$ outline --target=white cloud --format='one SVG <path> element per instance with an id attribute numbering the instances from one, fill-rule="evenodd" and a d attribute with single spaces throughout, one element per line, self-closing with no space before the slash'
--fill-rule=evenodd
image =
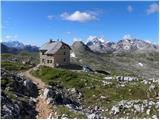
<path id="1" fill-rule="evenodd" d="M 82 39 L 80 38 L 75 38 L 77 37 L 73 38 L 74 43 L 76 41 L 82 41 Z"/>
<path id="2" fill-rule="evenodd" d="M 147 15 L 158 12 L 159 10 L 159 5 L 156 3 L 152 3 L 154 4 L 150 4 L 147 10 L 146 9 Z"/>
<path id="3" fill-rule="evenodd" d="M 48 20 L 53 20 L 54 16 L 53 15 L 49 15 L 47 16 Z"/>
<path id="4" fill-rule="evenodd" d="M 60 15 L 62 18 L 62 19 L 70 21 L 86 22 L 88 21 L 95 20 L 96 19 L 96 15 L 94 15 L 90 12 L 84 12 L 77 11 L 73 12 L 72 14 L 70 14 L 66 12 L 65 12 Z"/>
<path id="5" fill-rule="evenodd" d="M 127 9 L 129 13 L 133 12 L 133 8 L 130 4 L 127 8 Z"/>
<path id="6" fill-rule="evenodd" d="M 69 31 L 63 33 L 66 35 L 70 35 L 72 33 Z"/>
<path id="7" fill-rule="evenodd" d="M 7 36 L 2 36 L 1 42 L 2 40 L 3 42 L 6 41 L 16 41 L 18 36 L 16 35 L 5 35 Z"/>
<path id="8" fill-rule="evenodd" d="M 17 39 L 17 35 L 7 35 L 3 38 L 6 40 L 16 40 Z"/>
<path id="9" fill-rule="evenodd" d="M 123 37 L 123 39 L 132 39 L 131 35 L 129 34 L 125 34 Z"/>

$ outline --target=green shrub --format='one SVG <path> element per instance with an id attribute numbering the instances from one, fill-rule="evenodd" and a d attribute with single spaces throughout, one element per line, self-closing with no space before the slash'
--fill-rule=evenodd
<path id="1" fill-rule="evenodd" d="M 13 62 L 2 62 L 1 65 L 1 67 L 6 69 L 7 70 L 15 70 L 19 71 L 20 70 L 24 70 L 29 69 L 29 66 L 17 63 Z"/>
<path id="2" fill-rule="evenodd" d="M 10 85 L 15 83 L 15 80 L 9 79 L 10 80 L 6 79 L 2 79 L 1 81 L 1 85 L 2 87 L 9 86 L 10 86 Z"/>
<path id="3" fill-rule="evenodd" d="M 57 110 L 58 114 L 63 115 L 61 114 L 65 114 L 67 118 L 73 119 L 74 118 L 82 119 L 87 118 L 85 115 L 79 112 L 69 110 L 69 109 L 62 105 L 58 105 L 60 106 L 57 106 Z"/>
<path id="4" fill-rule="evenodd" d="M 8 98 L 14 102 L 16 101 L 16 96 L 15 96 L 13 91 L 7 90 L 5 89 L 4 93 Z"/>

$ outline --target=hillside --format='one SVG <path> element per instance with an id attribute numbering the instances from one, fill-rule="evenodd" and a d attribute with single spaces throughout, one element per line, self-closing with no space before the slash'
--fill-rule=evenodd
<path id="1" fill-rule="evenodd" d="M 130 52 L 131 51 L 122 51 L 120 50 L 113 53 L 101 53 L 93 52 L 90 48 L 89 50 L 88 46 L 81 42 L 76 41 L 72 46 L 72 54 L 74 53 L 76 57 L 72 57 L 72 62 L 75 63 L 83 65 L 89 65 L 91 68 L 96 69 L 108 71 L 114 74 L 118 73 L 119 74 L 134 74 L 135 76 L 139 76 L 147 78 L 154 78 L 158 79 L 159 74 L 158 73 L 158 69 L 159 53 L 157 49 L 152 51 L 153 50 L 148 51 L 150 50 L 143 51 L 145 50 L 138 50 Z"/>
<path id="2" fill-rule="evenodd" d="M 116 76 L 110 80 L 104 75 L 96 73 L 76 72 L 71 71 L 63 69 L 54 69 L 46 67 L 40 67 L 33 70 L 32 73 L 35 76 L 41 79 L 48 87 L 44 90 L 43 94 L 47 99 L 48 103 L 53 106 L 53 110 L 57 113 L 56 116 L 58 118 L 97 118 L 101 119 L 108 118 L 153 118 L 158 117 L 158 86 L 157 81 L 153 79 L 151 80 L 147 80 L 139 78 L 135 78 L 133 79 L 132 75 L 128 80 L 122 81 L 117 79 Z"/>

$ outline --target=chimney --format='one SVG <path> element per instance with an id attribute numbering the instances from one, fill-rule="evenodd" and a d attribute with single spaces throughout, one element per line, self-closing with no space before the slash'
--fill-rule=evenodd
<path id="1" fill-rule="evenodd" d="M 49 42 L 52 43 L 53 42 L 51 38 Z"/>

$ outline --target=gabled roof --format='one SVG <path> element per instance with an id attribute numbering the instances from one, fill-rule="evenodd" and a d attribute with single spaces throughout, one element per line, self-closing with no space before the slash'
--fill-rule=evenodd
<path id="1" fill-rule="evenodd" d="M 48 42 L 43 45 L 42 46 L 40 49 L 40 51 L 45 50 L 46 52 L 46 54 L 54 54 L 60 49 L 62 45 L 66 45 L 66 46 L 70 48 L 68 49 L 71 49 L 70 46 L 65 43 L 61 41 L 50 41 Z"/>

